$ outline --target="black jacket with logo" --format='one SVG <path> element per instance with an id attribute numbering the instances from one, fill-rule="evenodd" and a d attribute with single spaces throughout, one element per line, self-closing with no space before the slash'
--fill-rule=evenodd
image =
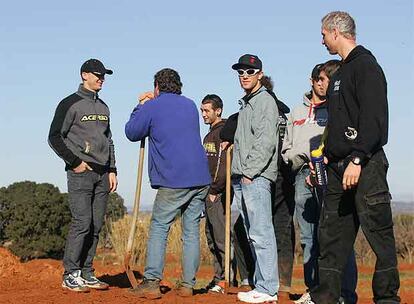
<path id="1" fill-rule="evenodd" d="M 81 84 L 78 91 L 72 94 L 61 101 L 57 108 L 50 128 L 48 140 L 49 144 L 56 154 L 64 160 L 66 164 L 66 170 L 79 166 L 83 160 L 96 172 L 100 174 L 107 172 L 116 172 L 114 148 L 109 122 L 109 110 L 106 104 L 99 98 L 97 94 L 84 88 Z"/>
<path id="2" fill-rule="evenodd" d="M 328 124 L 328 134 L 325 153 L 329 160 L 336 161 L 349 157 L 360 157 L 363 162 L 369 159 L 373 153 L 379 150 L 388 142 L 388 114 L 387 85 L 384 73 L 371 52 L 361 46 L 357 46 L 350 53 L 344 61 L 341 67 L 331 78 L 327 93 L 329 119 Z"/>

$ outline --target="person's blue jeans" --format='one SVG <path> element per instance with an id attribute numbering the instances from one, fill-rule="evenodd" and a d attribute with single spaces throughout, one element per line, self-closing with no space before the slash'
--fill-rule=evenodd
<path id="1" fill-rule="evenodd" d="M 234 195 L 233 201 L 237 206 L 241 214 L 249 241 L 255 263 L 254 282 L 255 290 L 259 292 L 268 294 L 273 296 L 278 292 L 279 286 L 279 281 L 277 253 L 277 248 L 272 219 L 271 181 L 262 177 L 257 177 L 249 184 L 243 184 L 241 180 L 241 176 L 234 176 L 232 180 Z"/>
<path id="2" fill-rule="evenodd" d="M 305 182 L 306 177 L 310 174 L 309 168 L 302 168 L 297 174 L 295 180 L 295 214 L 300 230 L 300 242 L 303 249 L 304 278 L 305 284 L 309 290 L 318 284 L 318 265 L 317 261 L 318 257 L 317 229 L 317 225 L 319 218 L 320 207 L 312 189 L 307 186 Z"/>
<path id="3" fill-rule="evenodd" d="M 178 213 L 181 213 L 182 227 L 183 253 L 182 260 L 183 266 L 182 285 L 188 287 L 193 287 L 196 281 L 195 276 L 199 266 L 200 258 L 200 237 L 199 232 L 201 215 L 209 187 L 205 186 L 201 187 L 184 189 L 176 189 L 161 187 L 158 189 L 153 208 L 149 237 L 147 245 L 146 265 L 144 272 L 144 278 L 151 280 L 161 280 L 162 278 L 165 260 L 165 253 L 168 235 L 170 227 Z"/>

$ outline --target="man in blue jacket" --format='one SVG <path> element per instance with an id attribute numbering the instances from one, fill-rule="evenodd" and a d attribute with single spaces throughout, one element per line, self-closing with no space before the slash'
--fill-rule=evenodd
<path id="1" fill-rule="evenodd" d="M 148 93 L 141 95 L 140 102 L 133 111 L 125 129 L 126 136 L 132 141 L 140 141 L 148 137 L 149 143 L 149 175 L 152 188 L 158 189 L 153 208 L 147 251 L 143 282 L 133 292 L 140 297 L 151 299 L 161 298 L 160 283 L 163 273 L 166 244 L 169 230 L 177 214 L 181 215 L 182 222 L 183 256 L 183 280 L 176 292 L 182 296 L 192 296 L 195 276 L 199 266 L 200 254 L 199 229 L 201 215 L 211 180 L 206 154 L 201 142 L 198 109 L 193 101 L 181 95 L 182 84 L 178 73 L 171 69 L 165 68 L 156 73 L 154 77 L 154 93 Z"/>

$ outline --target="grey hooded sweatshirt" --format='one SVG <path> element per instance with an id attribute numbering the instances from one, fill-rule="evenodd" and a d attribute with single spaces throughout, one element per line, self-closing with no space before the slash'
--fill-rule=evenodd
<path id="1" fill-rule="evenodd" d="M 245 176 L 251 179 L 261 176 L 266 178 L 274 182 L 277 176 L 278 144 L 278 132 L 279 116 L 277 104 L 272 96 L 268 93 L 263 86 L 258 91 L 242 98 L 239 102 L 241 106 L 239 113 L 237 127 L 234 140 L 234 146 L 232 168 L 232 174 Z"/>
<path id="2" fill-rule="evenodd" d="M 282 149 L 282 155 L 283 159 L 286 163 L 291 165 L 293 171 L 297 171 L 301 169 L 303 165 L 307 164 L 310 159 L 310 151 L 318 148 L 321 143 L 322 135 L 327 124 L 328 118 L 327 104 L 324 102 L 318 105 L 313 105 L 310 101 L 312 92 L 309 92 L 304 95 L 302 104 L 294 108 L 292 112 L 288 116 L 288 120 L 285 138 Z"/>

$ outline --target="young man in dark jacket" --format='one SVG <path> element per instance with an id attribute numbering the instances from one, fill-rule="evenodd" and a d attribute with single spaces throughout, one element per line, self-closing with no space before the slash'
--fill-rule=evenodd
<path id="1" fill-rule="evenodd" d="M 149 145 L 148 163 L 151 186 L 157 190 L 152 213 L 151 225 L 147 245 L 146 263 L 143 282 L 133 292 L 139 297 L 154 299 L 161 297 L 160 284 L 163 275 L 165 252 L 169 230 L 176 216 L 180 213 L 182 222 L 183 256 L 183 272 L 181 285 L 177 291 L 180 296 L 192 296 L 200 259 L 200 248 L 199 227 L 202 211 L 211 181 L 206 154 L 201 143 L 198 110 L 193 101 L 181 95 L 182 84 L 178 72 L 167 68 L 156 73 L 154 77 L 154 93 L 145 94 L 140 99 L 140 103 L 134 110 L 125 128 L 126 137 L 132 141 L 139 141 L 148 137 Z"/>
<path id="2" fill-rule="evenodd" d="M 372 284 L 375 303 L 401 303 L 398 295 L 399 281 L 389 190 L 386 178 L 388 163 L 383 148 L 388 139 L 388 115 L 387 86 L 384 74 L 372 53 L 356 43 L 355 22 L 349 14 L 344 12 L 331 12 L 322 19 L 322 42 L 327 48 L 330 54 L 338 54 L 344 60 L 341 68 L 331 78 L 327 94 L 329 116 L 327 141 L 324 152 L 327 158 L 328 185 L 326 198 L 322 209 L 319 229 L 320 255 L 319 263 L 320 285 L 310 293 L 307 303 L 335 303 L 340 296 L 341 277 L 346 261 L 352 250 L 355 239 L 360 226 L 377 258 Z"/>
<path id="3" fill-rule="evenodd" d="M 222 151 L 221 146 L 220 132 L 224 125 L 226 120 L 221 118 L 223 107 L 223 103 L 220 97 L 214 94 L 209 94 L 203 98 L 200 109 L 204 123 L 210 125 L 210 130 L 203 140 L 204 149 L 205 149 L 209 165 L 209 169 L 212 181 L 205 205 L 206 217 L 206 236 L 209 247 L 214 259 L 214 278 L 207 287 L 209 292 L 224 293 L 224 286 L 223 282 L 224 278 L 225 244 L 225 206 L 226 164 L 226 151 Z"/>
<path id="4" fill-rule="evenodd" d="M 65 162 L 67 171 L 69 203 L 72 216 L 72 221 L 67 238 L 63 262 L 65 271 L 63 277 L 62 287 L 76 292 L 88 292 L 89 288 L 100 289 L 107 289 L 108 285 L 95 277 L 92 263 L 96 252 L 99 234 L 103 224 L 109 192 L 116 191 L 117 184 L 114 148 L 109 123 L 109 110 L 107 106 L 98 96 L 105 79 L 105 74 L 113 74 L 111 70 L 106 69 L 98 59 L 90 59 L 83 64 L 81 68 L 82 83 L 77 92 L 62 100 L 57 107 L 50 129 L 48 141 L 51 147 Z"/>

